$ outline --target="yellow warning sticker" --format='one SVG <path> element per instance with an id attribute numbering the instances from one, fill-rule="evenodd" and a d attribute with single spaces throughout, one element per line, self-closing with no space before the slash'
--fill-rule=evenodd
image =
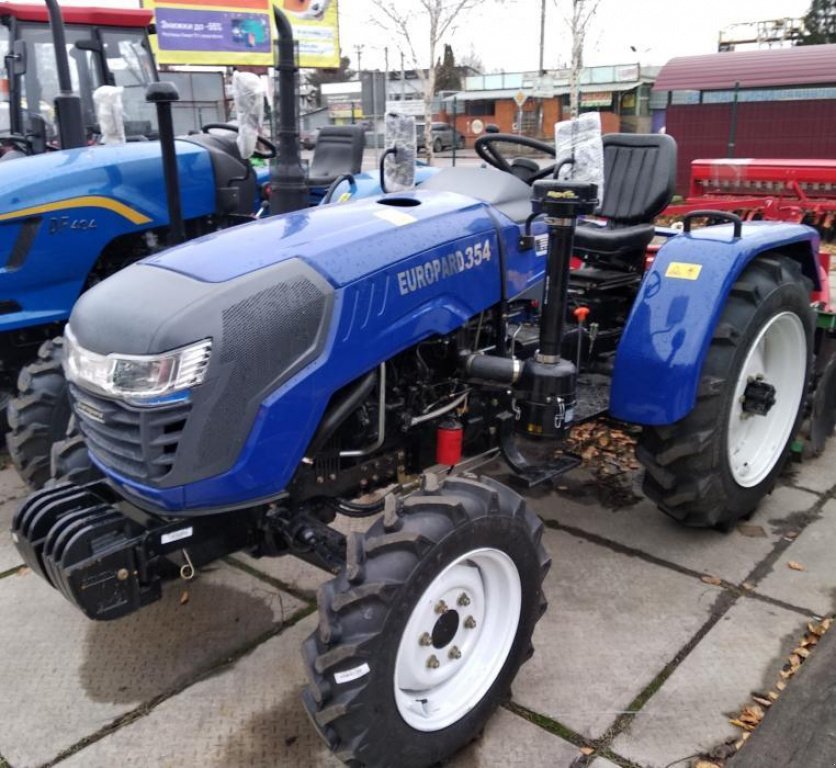
<path id="1" fill-rule="evenodd" d="M 682 262 L 671 262 L 667 268 L 665 275 L 666 277 L 690 280 L 697 280 L 701 273 L 702 265 Z"/>

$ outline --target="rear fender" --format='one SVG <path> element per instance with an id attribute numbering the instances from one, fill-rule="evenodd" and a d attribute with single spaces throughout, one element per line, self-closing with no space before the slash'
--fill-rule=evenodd
<path id="1" fill-rule="evenodd" d="M 701 370 L 716 327 L 732 287 L 749 263 L 766 252 L 778 252 L 799 262 L 803 273 L 818 291 L 821 285 L 817 256 L 820 239 L 813 229 L 801 225 L 754 222 L 744 226 L 741 238 L 734 239 L 731 225 L 711 227 L 674 237 L 664 245 L 647 273 L 624 330 L 617 353 L 611 393 L 610 412 L 618 420 L 647 425 L 667 425 L 683 419 L 695 405 Z"/>

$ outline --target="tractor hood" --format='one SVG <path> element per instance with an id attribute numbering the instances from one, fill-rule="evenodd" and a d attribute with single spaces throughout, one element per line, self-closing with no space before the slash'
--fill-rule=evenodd
<path id="1" fill-rule="evenodd" d="M 419 192 L 311 209 L 242 226 L 189 242 L 123 270 L 83 295 L 72 313 L 71 326 L 80 346 L 98 354 L 159 354 L 220 333 L 226 311 L 246 303 L 253 294 L 290 286 L 294 295 L 316 285 L 312 299 L 321 312 L 320 297 L 381 272 L 400 262 L 469 236 L 496 235 L 496 226 L 485 204 L 452 192 Z M 387 278 L 385 292 L 393 300 L 399 290 L 396 279 Z M 276 294 L 276 300 L 285 303 L 289 300 Z M 307 287 L 295 289 L 300 280 Z"/>
<path id="2" fill-rule="evenodd" d="M 159 142 L 137 142 L 119 146 L 106 146 L 51 152 L 41 155 L 0 162 L 0 221 L 5 222 L 36 216 L 48 216 L 53 212 L 64 215 L 76 210 L 103 211 L 117 215 L 136 225 L 158 226 L 167 222 L 168 218 Z M 214 177 L 208 152 L 189 142 L 178 142 L 177 147 L 185 218 L 204 215 L 215 209 L 215 189 L 206 181 Z"/>
<path id="3" fill-rule="evenodd" d="M 489 205 L 455 193 L 428 191 L 306 210 L 238 227 L 189 243 L 124 269 L 81 296 L 70 319 L 74 409 L 95 460 L 126 483 L 139 482 L 149 503 L 167 505 L 156 496 L 229 471 L 250 439 L 257 440 L 271 403 L 280 392 L 280 430 L 263 428 L 279 448 L 281 456 L 271 447 L 272 468 L 265 486 L 245 492 L 248 498 L 269 496 L 284 487 L 333 392 L 400 351 L 432 335 L 452 332 L 468 319 L 494 305 L 500 299 L 500 235 Z M 197 347 L 202 350 L 200 379 L 189 378 L 193 363 L 163 363 Z M 145 383 L 166 371 L 165 396 Z M 250 471 L 235 476 L 261 486 Z M 141 383 L 124 385 L 124 370 L 132 383 L 139 368 Z M 224 504 L 232 497 L 222 495 L 209 503 Z"/>

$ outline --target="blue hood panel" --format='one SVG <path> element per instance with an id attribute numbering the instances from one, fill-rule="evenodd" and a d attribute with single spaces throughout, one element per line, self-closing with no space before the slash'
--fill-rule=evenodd
<path id="1" fill-rule="evenodd" d="M 487 204 L 453 193 L 420 190 L 395 197 L 376 197 L 348 204 L 314 208 L 256 222 L 199 239 L 145 260 L 143 263 L 172 270 L 201 281 L 225 282 L 291 258 L 301 258 L 317 270 L 336 287 L 341 287 L 394 263 L 441 246 L 464 235 L 495 230 Z"/>

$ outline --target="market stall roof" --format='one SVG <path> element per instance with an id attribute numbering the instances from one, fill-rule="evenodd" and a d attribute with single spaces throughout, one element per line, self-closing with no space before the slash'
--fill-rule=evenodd
<path id="1" fill-rule="evenodd" d="M 737 81 L 742 88 L 756 88 L 782 86 L 824 84 L 836 84 L 836 44 L 830 44 L 765 50 L 725 52 L 714 54 L 674 58 L 662 67 L 654 86 L 654 90 L 670 91 L 679 90 L 713 90 L 734 88 Z"/>

